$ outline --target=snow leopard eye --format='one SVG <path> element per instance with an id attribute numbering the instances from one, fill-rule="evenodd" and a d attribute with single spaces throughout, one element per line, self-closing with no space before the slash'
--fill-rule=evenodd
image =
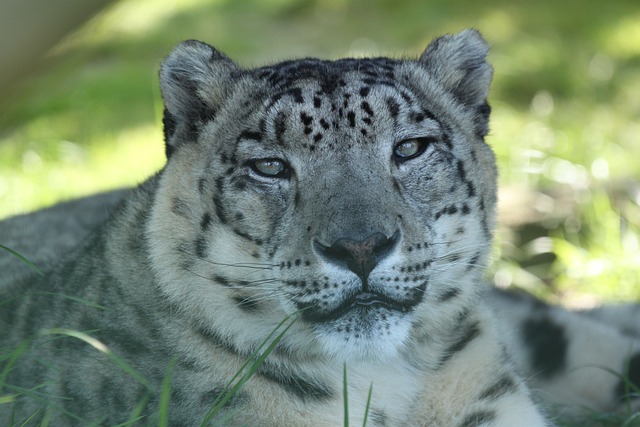
<path id="1" fill-rule="evenodd" d="M 253 160 L 250 164 L 251 169 L 260 176 L 271 178 L 289 178 L 290 174 L 290 169 L 287 163 L 283 160 L 275 158 L 267 158 L 265 159 L 259 159 Z"/>
<path id="2" fill-rule="evenodd" d="M 394 148 L 394 156 L 396 161 L 405 161 L 417 157 L 423 153 L 429 144 L 429 143 L 433 141 L 429 138 L 420 137 L 422 138 L 413 138 L 401 141 Z"/>

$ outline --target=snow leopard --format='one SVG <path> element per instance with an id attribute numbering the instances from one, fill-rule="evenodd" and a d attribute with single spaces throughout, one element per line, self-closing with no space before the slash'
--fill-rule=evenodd
<path id="1" fill-rule="evenodd" d="M 46 421 L 54 425 L 171 425 L 332 426 L 347 423 L 381 426 L 548 426 L 552 422 L 538 396 L 577 407 L 610 408 L 632 387 L 610 372 L 624 372 L 635 382 L 640 375 L 640 350 L 634 328 L 619 330 L 605 325 L 603 312 L 574 314 L 523 296 L 489 288 L 484 280 L 495 224 L 497 173 L 493 152 L 486 141 L 490 109 L 487 99 L 493 71 L 487 60 L 488 44 L 475 29 L 435 38 L 418 58 L 301 59 L 244 69 L 212 46 L 193 40 L 180 43 L 160 66 L 160 85 L 164 103 L 165 167 L 136 188 L 95 197 L 0 223 L 0 237 L 20 224 L 36 224 L 32 229 L 0 243 L 26 255 L 40 245 L 36 229 L 60 214 L 68 219 L 48 232 L 64 236 L 32 259 L 43 264 L 44 274 L 29 273 L 14 258 L 1 264 L 9 273 L 0 280 L 0 344 L 4 354 L 0 361 L 0 421 L 20 424 Z M 602 354 L 580 328 L 592 322 Z M 619 310 L 630 318 L 638 315 L 630 305 Z"/>

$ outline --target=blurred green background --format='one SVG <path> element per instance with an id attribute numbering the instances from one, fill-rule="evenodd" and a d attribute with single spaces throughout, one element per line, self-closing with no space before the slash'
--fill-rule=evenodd
<path id="1" fill-rule="evenodd" d="M 501 174 L 501 225 L 491 277 L 498 286 L 518 286 L 543 297 L 586 306 L 597 300 L 640 299 L 640 6 L 636 0 L 599 1 L 557 0 L 528 1 L 390 0 L 272 0 L 268 1 L 198 0 L 126 0 L 115 2 L 52 49 L 35 71 L 0 102 L 0 217 L 28 211 L 63 199 L 140 182 L 164 164 L 160 119 L 162 109 L 157 80 L 157 65 L 178 41 L 194 38 L 211 43 L 245 66 L 302 56 L 336 57 L 370 55 L 418 55 L 432 37 L 472 26 L 482 31 L 492 46 L 491 61 L 496 69 L 490 101 L 493 107 L 492 130 L 488 140 L 497 153 Z"/>

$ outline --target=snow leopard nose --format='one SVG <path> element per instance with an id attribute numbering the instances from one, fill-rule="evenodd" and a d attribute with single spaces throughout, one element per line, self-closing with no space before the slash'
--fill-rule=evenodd
<path id="1" fill-rule="evenodd" d="M 360 241 L 347 238 L 337 239 L 331 246 L 327 246 L 315 241 L 315 246 L 318 253 L 331 263 L 347 268 L 359 276 L 365 289 L 367 285 L 367 279 L 370 273 L 380 261 L 388 255 L 396 244 L 399 239 L 399 232 L 396 231 L 392 237 L 388 238 L 382 233 L 376 233 Z"/>

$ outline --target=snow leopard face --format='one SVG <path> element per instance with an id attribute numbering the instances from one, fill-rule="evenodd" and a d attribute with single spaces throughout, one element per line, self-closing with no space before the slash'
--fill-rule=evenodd
<path id="1" fill-rule="evenodd" d="M 163 176 L 148 236 L 155 241 L 152 260 L 166 294 L 197 311 L 203 327 L 226 343 L 233 337 L 250 351 L 254 343 L 287 315 L 300 312 L 301 318 L 291 333 L 309 346 L 302 353 L 331 355 L 339 359 L 379 359 L 396 354 L 415 340 L 425 339 L 441 319 L 455 318 L 464 329 L 465 301 L 474 300 L 475 283 L 489 251 L 495 206 L 496 176 L 493 154 L 482 138 L 486 135 L 489 109 L 486 99 L 492 72 L 485 60 L 488 47 L 476 31 L 469 31 L 435 40 L 417 61 L 382 58 L 329 61 L 305 59 L 254 69 L 243 69 L 208 45 L 192 41 L 181 44 L 163 64 L 161 78 L 164 100 L 168 164 Z M 233 324 L 231 319 L 255 325 L 248 330 Z"/>

